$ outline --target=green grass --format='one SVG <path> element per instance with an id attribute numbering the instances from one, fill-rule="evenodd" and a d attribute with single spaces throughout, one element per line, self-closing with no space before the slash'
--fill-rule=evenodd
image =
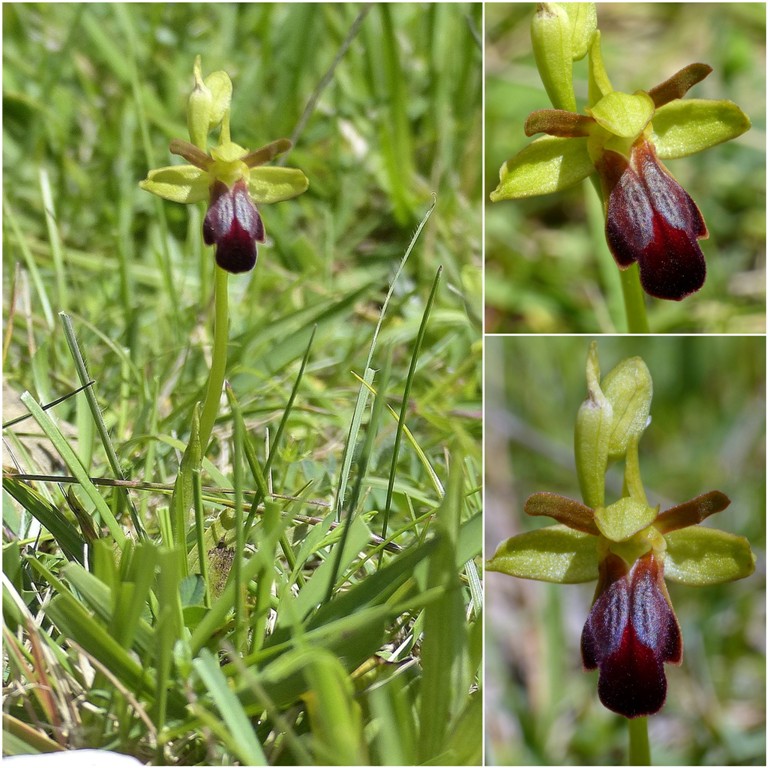
<path id="1" fill-rule="evenodd" d="M 479 763 L 481 750 L 481 593 L 475 563 L 480 551 L 480 309 L 481 87 L 480 7 L 476 5 L 13 5 L 4 5 L 4 421 L 29 409 L 35 417 L 5 429 L 6 462 L 20 472 L 77 477 L 77 483 L 26 482 L 4 475 L 4 753 L 13 754 L 83 747 L 109 747 L 161 765 Z M 138 189 L 149 168 L 169 164 L 168 141 L 186 137 L 185 106 L 197 53 L 205 73 L 224 68 L 233 79 L 232 139 L 251 149 L 285 135 L 295 142 L 286 164 L 303 169 L 311 183 L 305 196 L 261 209 L 268 236 L 253 274 L 230 278 L 229 384 L 200 473 L 179 461 L 191 436 L 195 406 L 204 396 L 212 336 L 213 255 L 200 238 L 204 208 L 165 203 Z M 46 412 L 38 407 L 78 387 L 83 375 L 94 379 L 91 396 L 81 393 Z M 181 476 L 191 508 L 171 510 L 169 494 Z M 434 201 L 436 205 L 397 276 L 413 235 Z"/>
<path id="2" fill-rule="evenodd" d="M 664 509 L 709 490 L 720 489 L 732 499 L 731 506 L 704 524 L 748 537 L 757 559 L 756 573 L 742 581 L 698 588 L 670 583 L 669 592 L 682 629 L 684 650 L 682 666 L 667 665 L 668 692 L 665 707 L 649 721 L 652 758 L 655 765 L 763 765 L 765 760 L 765 337 L 614 337 L 597 339 L 603 376 L 623 358 L 639 354 L 649 367 L 654 387 L 650 424 L 640 443 L 640 470 L 650 502 Z M 597 696 L 597 673 L 582 670 L 579 642 L 596 586 L 545 584 L 492 573 L 487 574 L 486 693 L 487 763 L 502 765 L 617 765 L 627 762 L 627 729 L 623 720 L 602 707 Z M 545 518 L 538 521 L 523 514 L 523 502 L 532 493 L 545 490 L 580 499 L 573 455 L 573 432 L 576 414 L 586 394 L 585 365 L 590 338 L 496 337 L 486 342 L 486 474 L 485 545 L 488 556 L 510 535 L 553 522 Z M 607 474 L 610 500 L 621 495 L 622 467 L 614 467 Z"/>
<path id="3" fill-rule="evenodd" d="M 700 292 L 680 302 L 647 299 L 650 332 L 755 333 L 765 329 L 765 8 L 762 4 L 599 4 L 598 19 L 606 68 L 614 88 L 626 92 L 653 87 L 690 62 L 706 62 L 715 71 L 689 94 L 696 98 L 733 100 L 749 115 L 753 128 L 738 139 L 693 156 L 669 162 L 668 167 L 701 209 L 711 236 L 700 243 L 707 262 L 707 281 Z M 618 269 L 605 245 L 603 213 L 589 182 L 562 193 L 486 205 L 486 332 L 607 333 L 626 331 Z M 500 165 L 530 142 L 522 128 L 529 112 L 551 106 L 534 64 L 530 38 L 531 4 L 490 4 L 486 16 L 486 106 L 485 201 L 498 182 Z M 586 58 L 574 66 L 574 85 L 580 109 L 587 99 Z"/>

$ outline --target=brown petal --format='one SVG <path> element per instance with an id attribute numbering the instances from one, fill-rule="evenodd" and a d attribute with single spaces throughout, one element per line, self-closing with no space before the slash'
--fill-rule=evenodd
<path id="1" fill-rule="evenodd" d="M 548 492 L 540 492 L 532 495 L 526 500 L 524 509 L 526 513 L 532 516 L 548 516 L 573 529 L 597 536 L 600 532 L 595 522 L 592 509 L 579 502 L 560 495 Z"/>
<path id="2" fill-rule="evenodd" d="M 662 533 L 666 533 L 700 523 L 709 516 L 724 510 L 730 505 L 730 499 L 720 491 L 710 491 L 662 512 L 657 518 L 653 524 L 656 529 Z"/>
<path id="3" fill-rule="evenodd" d="M 707 77 L 713 70 L 709 65 L 701 63 L 695 63 L 686 66 L 662 83 L 653 88 L 648 92 L 657 108 L 673 100 L 682 98 L 690 88 Z"/>
<path id="4" fill-rule="evenodd" d="M 596 123 L 593 118 L 564 110 L 552 109 L 544 109 L 535 111 L 528 116 L 525 125 L 525 132 L 528 137 L 538 133 L 545 133 L 552 136 L 570 138 L 585 137 L 589 135 L 590 129 Z"/>

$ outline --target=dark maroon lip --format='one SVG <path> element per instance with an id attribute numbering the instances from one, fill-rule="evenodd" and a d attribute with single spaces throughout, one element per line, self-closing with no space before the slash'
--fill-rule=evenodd
<path id="1" fill-rule="evenodd" d="M 701 289 L 706 279 L 706 262 L 697 240 L 708 236 L 707 228 L 696 204 L 659 161 L 650 143 L 641 139 L 633 146 L 630 162 L 616 152 L 606 151 L 598 167 L 607 196 L 606 237 L 611 251 L 618 265 L 624 269 L 636 261 L 639 267 L 641 284 L 648 294 L 661 299 L 680 300 Z"/>
<path id="2" fill-rule="evenodd" d="M 216 246 L 215 257 L 219 267 L 233 273 L 241 273 L 251 270 L 255 265 L 257 258 L 256 242 L 265 242 L 265 231 L 261 217 L 249 194 L 246 182 L 242 179 L 235 182 L 232 187 L 227 187 L 222 181 L 216 181 L 211 189 L 211 201 L 203 223 L 203 232 L 205 244 Z"/>
<path id="3" fill-rule="evenodd" d="M 586 669 L 599 668 L 598 692 L 601 702 L 609 709 L 628 718 L 656 714 L 665 702 L 667 686 L 664 663 L 679 663 L 682 659 L 682 638 L 677 620 L 669 600 L 663 578 L 663 565 L 653 553 L 649 553 L 636 561 L 629 571 L 619 556 L 610 555 L 601 566 L 599 592 L 582 632 L 581 645 L 583 662 Z"/>

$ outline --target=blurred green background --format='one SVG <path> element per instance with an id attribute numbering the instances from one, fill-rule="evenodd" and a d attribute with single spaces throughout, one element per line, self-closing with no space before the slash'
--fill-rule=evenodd
<path id="1" fill-rule="evenodd" d="M 603 376 L 625 357 L 640 355 L 648 365 L 655 385 L 650 424 L 640 443 L 640 466 L 649 501 L 664 508 L 715 488 L 731 497 L 732 506 L 704 524 L 748 537 L 758 560 L 755 574 L 745 580 L 702 589 L 671 583 L 668 588 L 685 637 L 682 667 L 666 666 L 669 688 L 666 707 L 649 722 L 654 765 L 765 765 L 765 339 L 761 337 L 610 337 L 597 340 Z M 595 585 L 550 585 L 488 572 L 486 579 L 486 760 L 487 764 L 585 765 L 626 763 L 627 732 L 623 720 L 602 707 L 597 697 L 597 673 L 582 672 L 579 644 Z M 573 430 L 577 411 L 586 394 L 585 367 L 589 337 L 491 337 L 486 340 L 486 556 L 490 556 L 502 540 L 522 531 L 554 522 L 546 518 L 536 520 L 523 516 L 523 503 L 530 493 L 546 490 L 580 499 L 573 457 Z M 621 466 L 608 472 L 614 499 L 621 491 Z"/>
<path id="2" fill-rule="evenodd" d="M 763 332 L 765 325 L 765 5 L 752 3 L 698 4 L 662 3 L 597 4 L 605 65 L 614 88 L 626 92 L 653 87 L 687 64 L 700 61 L 710 64 L 715 72 L 690 92 L 691 97 L 734 100 L 751 118 L 752 130 L 735 140 L 690 157 L 668 162 L 668 168 L 701 208 L 711 236 L 700 244 L 707 260 L 708 274 L 703 290 L 681 302 L 648 299 L 651 332 Z M 531 49 L 530 26 L 534 4 L 488 4 L 486 8 L 486 152 L 485 156 L 486 244 L 486 332 L 608 332 L 625 330 L 618 271 L 605 245 L 603 213 L 589 182 L 560 193 L 520 201 L 488 202 L 488 196 L 498 183 L 500 165 L 530 142 L 522 130 L 526 116 L 533 110 L 551 107 L 536 69 Z M 580 109 L 587 99 L 587 59 L 575 64 L 574 81 Z"/>

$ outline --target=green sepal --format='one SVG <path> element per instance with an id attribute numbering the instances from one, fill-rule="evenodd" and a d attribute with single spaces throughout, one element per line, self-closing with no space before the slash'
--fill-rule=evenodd
<path id="1" fill-rule="evenodd" d="M 630 439 L 639 438 L 648 426 L 653 390 L 651 374 L 641 357 L 632 357 L 622 361 L 607 374 L 601 383 L 601 389 L 613 408 L 613 423 L 608 448 L 609 458 L 614 460 L 625 456 Z"/>
<path id="2" fill-rule="evenodd" d="M 499 572 L 518 577 L 558 583 L 580 583 L 598 579 L 597 538 L 562 525 L 554 525 L 517 535 L 501 543 L 494 555 L 486 564 L 487 570 Z"/>
<path id="3" fill-rule="evenodd" d="M 673 101 L 657 109 L 654 115 L 651 126 L 653 132 L 652 141 L 659 159 L 673 159 L 693 154 L 737 137 L 749 130 L 751 126 L 749 118 L 735 103 L 725 100 L 716 101 L 712 100 L 687 99 Z"/>
<path id="4" fill-rule="evenodd" d="M 562 138 L 545 136 L 534 141 L 515 156 L 502 165 L 500 172 L 500 183 L 490 196 L 492 202 L 508 199 L 516 199 L 552 193 L 566 189 L 578 183 L 595 171 L 587 149 L 587 138 Z"/>
<path id="5" fill-rule="evenodd" d="M 551 102 L 555 108 L 576 112 L 576 103 L 572 81 L 573 57 L 571 20 L 563 5 L 556 3 L 539 3 L 531 25 L 531 41 L 538 71 Z"/>
<path id="6" fill-rule="evenodd" d="M 593 106 L 586 110 L 595 120 L 599 125 L 611 134 L 625 138 L 634 138 L 640 135 L 653 117 L 655 108 L 652 98 L 645 92 L 641 91 L 631 94 L 614 91 L 605 95 Z"/>
<path id="7" fill-rule="evenodd" d="M 755 559 L 748 542 L 746 538 L 719 530 L 697 526 L 671 532 L 664 536 L 666 543 L 665 576 L 671 580 L 691 585 L 703 585 L 716 584 L 744 578 L 753 573 L 755 565 Z"/>
<path id="8" fill-rule="evenodd" d="M 624 542 L 640 531 L 652 524 L 658 513 L 658 508 L 653 508 L 631 497 L 624 497 L 607 507 L 597 508 L 594 512 L 594 519 L 602 535 L 614 542 Z"/>
<path id="9" fill-rule="evenodd" d="M 589 66 L 588 89 L 589 104 L 594 105 L 602 98 L 613 91 L 613 89 L 604 66 L 601 50 L 600 39 L 600 31 L 596 30 L 593 36 L 590 48 L 589 57 Z"/>
<path id="10" fill-rule="evenodd" d="M 215 71 L 205 78 L 205 84 L 212 94 L 212 104 L 210 120 L 211 130 L 223 121 L 224 117 L 230 108 L 232 96 L 233 88 L 232 82 L 228 74 L 224 71 Z"/>
<path id="11" fill-rule="evenodd" d="M 526 501 L 524 509 L 527 514 L 533 516 L 548 516 L 573 529 L 597 536 L 600 532 L 595 524 L 593 510 L 578 501 L 550 492 L 540 492 L 531 495 Z"/>
<path id="12" fill-rule="evenodd" d="M 170 201 L 188 204 L 209 199 L 209 187 L 210 179 L 207 173 L 192 165 L 179 165 L 160 168 L 149 171 L 147 178 L 139 183 L 140 188 L 157 195 L 162 198 Z"/>
<path id="13" fill-rule="evenodd" d="M 309 181 L 303 172 L 299 169 L 274 166 L 261 166 L 250 170 L 248 185 L 253 200 L 257 203 L 273 203 L 293 198 L 308 190 Z"/>

